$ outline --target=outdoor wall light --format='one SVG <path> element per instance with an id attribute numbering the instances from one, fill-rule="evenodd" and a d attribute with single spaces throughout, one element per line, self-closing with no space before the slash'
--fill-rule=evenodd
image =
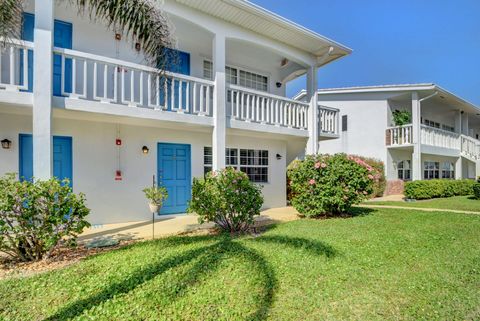
<path id="1" fill-rule="evenodd" d="M 281 155 L 277 153 L 276 155 L 276 159 L 279 160 L 283 159 L 282 158 L 282 155 Z"/>
<path id="2" fill-rule="evenodd" d="M 3 139 L 1 142 L 1 145 L 3 149 L 10 149 L 11 147 L 11 143 L 12 143 L 11 141 L 7 139 Z"/>
<path id="3" fill-rule="evenodd" d="M 149 148 L 147 146 L 143 146 L 142 149 L 143 154 L 145 154 L 145 155 L 149 153 Z"/>
<path id="4" fill-rule="evenodd" d="M 392 163 L 393 168 L 396 169 L 397 169 L 398 164 L 396 163 L 398 162 L 394 161 Z"/>
<path id="5" fill-rule="evenodd" d="M 277 88 L 281 88 L 282 87 L 282 83 L 280 82 L 276 82 L 276 86 Z"/>

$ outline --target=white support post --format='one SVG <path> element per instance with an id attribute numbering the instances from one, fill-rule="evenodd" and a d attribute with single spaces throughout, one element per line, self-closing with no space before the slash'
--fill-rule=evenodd
<path id="1" fill-rule="evenodd" d="M 307 155 L 312 154 L 317 154 L 319 149 L 319 131 L 318 129 L 320 125 L 318 119 L 318 109 L 317 84 L 317 67 L 313 65 L 308 68 L 307 77 L 307 101 L 309 102 L 308 123 L 307 121 L 309 136 L 307 143 L 306 152 Z"/>
<path id="2" fill-rule="evenodd" d="M 212 141 L 213 170 L 217 170 L 225 168 L 226 128 L 226 83 L 225 70 L 226 54 L 225 35 L 216 33 L 213 42 L 213 63 L 215 84 L 213 98 L 213 121 L 214 123 Z"/>
<path id="3" fill-rule="evenodd" d="M 462 134 L 468 136 L 469 134 L 469 114 L 464 112 L 461 116 L 462 116 Z"/>
<path id="4" fill-rule="evenodd" d="M 458 157 L 455 163 L 455 179 L 462 179 L 463 177 L 463 167 L 462 156 Z"/>
<path id="5" fill-rule="evenodd" d="M 52 83 L 53 61 L 53 48 L 54 0 L 43 0 L 41 4 L 37 1 L 35 8 L 34 50 L 33 100 L 33 174 L 36 179 L 48 179 L 52 177 L 52 104 L 53 87 Z"/>
<path id="6" fill-rule="evenodd" d="M 421 105 L 418 96 L 418 92 L 412 92 L 412 132 L 413 136 L 412 141 L 413 145 L 412 164 L 412 180 L 422 180 L 422 174 L 421 149 Z"/>

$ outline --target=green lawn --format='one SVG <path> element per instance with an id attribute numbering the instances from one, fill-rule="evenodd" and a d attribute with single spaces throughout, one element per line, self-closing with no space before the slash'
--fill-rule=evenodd
<path id="1" fill-rule="evenodd" d="M 480 200 L 473 199 L 473 196 L 456 196 L 454 197 L 433 199 L 429 200 L 425 200 L 409 202 L 403 201 L 370 201 L 363 204 L 380 205 L 402 206 L 406 207 L 429 208 L 459 210 L 480 212 Z"/>
<path id="2" fill-rule="evenodd" d="M 258 237 L 231 238 L 227 236 L 182 236 L 135 244 L 125 248 L 95 256 L 67 268 L 26 278 L 0 281 L 0 320 L 266 320 L 421 320 L 480 320 L 480 216 L 448 213 L 382 209 L 352 218 L 321 220 L 301 220 L 277 225 Z"/>

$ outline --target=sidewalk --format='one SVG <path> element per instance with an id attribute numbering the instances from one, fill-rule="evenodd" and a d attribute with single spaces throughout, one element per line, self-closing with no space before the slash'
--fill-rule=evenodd
<path id="1" fill-rule="evenodd" d="M 411 207 L 404 206 L 384 205 L 369 205 L 367 201 L 366 203 L 358 205 L 357 204 L 358 207 L 367 208 L 377 208 L 382 209 L 380 208 L 392 209 L 413 210 L 423 211 L 430 212 L 447 212 L 463 214 L 467 214 L 480 215 L 480 212 L 467 211 L 459 210 L 445 209 L 433 208 Z"/>
<path id="2" fill-rule="evenodd" d="M 78 239 L 79 243 L 86 243 L 95 240 L 102 240 L 106 239 L 113 240 L 130 240 L 151 239 L 153 234 L 152 221 L 144 221 L 102 225 L 98 227 L 93 226 L 82 233 Z M 155 220 L 154 229 L 155 238 L 184 233 L 199 230 L 213 228 L 213 223 L 198 224 L 198 216 L 189 214 L 182 214 L 163 217 L 159 217 Z M 256 218 L 257 224 L 262 225 L 288 221 L 297 219 L 297 212 L 291 207 L 278 208 L 263 210 L 260 216 Z"/>

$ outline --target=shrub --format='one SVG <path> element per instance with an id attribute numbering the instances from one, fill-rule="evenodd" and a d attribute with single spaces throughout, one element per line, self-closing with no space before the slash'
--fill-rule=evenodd
<path id="1" fill-rule="evenodd" d="M 393 123 L 394 121 L 395 126 L 401 126 L 406 125 L 411 123 L 411 114 L 409 111 L 403 110 L 396 110 L 392 112 Z"/>
<path id="2" fill-rule="evenodd" d="M 84 219 L 89 213 L 89 209 L 85 205 L 85 198 L 83 194 L 74 194 L 68 184 L 68 180 L 61 182 L 55 179 L 44 181 L 17 181 L 14 174 L 10 174 L 0 179 L 0 250 L 15 259 L 25 261 L 38 260 L 49 257 L 54 249 L 61 244 L 74 245 L 77 235 L 90 225 Z"/>
<path id="3" fill-rule="evenodd" d="M 292 197 L 292 204 L 301 215 L 309 217 L 314 217 L 322 215 L 333 216 L 346 212 L 350 209 L 352 205 L 357 204 L 367 198 L 373 191 L 373 183 L 380 178 L 380 174 L 372 167 L 359 158 L 342 154 L 335 155 L 312 155 L 308 156 L 302 161 L 298 160 L 293 162 L 289 167 L 288 174 L 290 181 Z"/>
<path id="4" fill-rule="evenodd" d="M 410 199 L 419 199 L 417 200 L 436 198 L 457 196 L 468 195 L 472 194 L 475 181 L 467 179 L 461 180 L 448 180 L 437 179 L 433 180 L 423 180 L 408 182 L 405 185 L 405 196 Z"/>
<path id="5" fill-rule="evenodd" d="M 263 198 L 261 192 L 261 187 L 252 183 L 246 174 L 232 168 L 228 168 L 223 170 L 209 173 L 202 179 L 194 179 L 192 189 L 192 198 L 189 205 L 189 212 L 194 212 L 199 215 L 199 222 L 215 222 L 221 229 L 231 232 L 239 232 L 247 230 L 254 222 L 254 216 L 259 215 L 263 202 Z"/>
<path id="6" fill-rule="evenodd" d="M 475 199 L 480 199 L 480 180 L 476 180 L 478 181 L 474 183 L 473 188 L 473 192 Z"/>
<path id="7" fill-rule="evenodd" d="M 386 188 L 386 180 L 385 173 L 384 164 L 381 160 L 374 158 L 360 156 L 356 155 L 352 155 L 353 157 L 358 158 L 362 160 L 373 168 L 376 172 L 376 173 L 380 175 L 379 178 L 374 181 L 373 187 L 373 191 L 369 196 L 370 198 L 383 196 L 384 193 Z"/>

